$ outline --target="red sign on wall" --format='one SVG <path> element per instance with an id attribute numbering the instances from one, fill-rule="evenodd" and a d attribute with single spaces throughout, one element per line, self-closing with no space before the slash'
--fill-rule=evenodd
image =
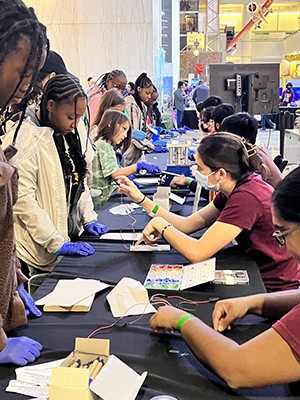
<path id="1" fill-rule="evenodd" d="M 196 64 L 195 68 L 195 72 L 196 74 L 200 74 L 203 73 L 204 69 L 202 64 Z"/>

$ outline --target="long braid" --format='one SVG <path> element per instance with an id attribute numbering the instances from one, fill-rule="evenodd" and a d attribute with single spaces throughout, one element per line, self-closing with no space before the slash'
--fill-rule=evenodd
<path id="1" fill-rule="evenodd" d="M 25 95 L 23 102 L 25 107 L 27 98 L 32 89 L 37 76 L 43 50 L 43 47 L 47 45 L 46 28 L 38 20 L 32 8 L 28 8 L 21 0 L 0 0 L 0 7 L 1 11 L 0 18 L 0 66 L 4 61 L 9 53 L 17 49 L 22 39 L 28 38 L 30 45 L 30 51 L 23 70 L 21 74 L 20 79 L 9 98 L 0 108 L 0 112 L 1 126 L 11 115 L 8 111 L 8 106 L 21 84 L 33 60 L 36 60 L 33 70 L 31 82 Z M 14 142 L 20 127 L 20 123 L 15 132 Z"/>
<path id="2" fill-rule="evenodd" d="M 78 132 L 76 127 L 75 133 L 71 132 L 64 135 L 69 147 L 69 154 L 67 153 L 64 142 L 63 136 L 59 133 L 54 133 L 53 137 L 55 142 L 60 159 L 63 171 L 66 186 L 67 200 L 70 192 L 70 178 L 72 181 L 72 187 L 76 191 L 79 186 L 81 193 L 84 189 L 84 180 L 86 175 L 87 167 L 85 157 L 82 153 L 82 149 Z M 47 106 L 49 100 L 53 100 L 55 103 L 66 102 L 74 102 L 74 107 L 75 115 L 76 117 L 76 104 L 79 98 L 86 98 L 86 95 L 81 87 L 77 78 L 70 75 L 58 75 L 48 81 L 44 89 L 44 93 L 41 100 L 40 111 L 40 118 L 41 126 L 47 126 L 53 128 L 49 118 Z M 72 188 L 71 197 L 71 203 L 74 198 Z M 75 168 L 73 172 L 73 163 Z"/>

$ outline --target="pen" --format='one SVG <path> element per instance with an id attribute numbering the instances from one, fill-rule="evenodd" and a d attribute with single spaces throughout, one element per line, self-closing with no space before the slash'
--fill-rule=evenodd
<path id="1" fill-rule="evenodd" d="M 103 360 L 102 360 L 99 362 L 98 363 L 93 373 L 90 377 L 89 382 L 90 385 L 91 383 L 95 378 L 98 374 L 103 366 Z"/>
<path id="2" fill-rule="evenodd" d="M 90 366 L 89 369 L 89 378 L 91 378 L 98 364 L 99 364 L 99 360 L 97 359 L 96 358 Z"/>
<path id="3" fill-rule="evenodd" d="M 75 361 L 70 367 L 71 368 L 77 368 L 81 366 L 81 360 L 79 359 Z"/>

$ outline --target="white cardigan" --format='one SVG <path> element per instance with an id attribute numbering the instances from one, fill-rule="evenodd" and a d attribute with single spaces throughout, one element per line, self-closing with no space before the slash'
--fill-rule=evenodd
<path id="1" fill-rule="evenodd" d="M 19 176 L 18 200 L 14 207 L 16 244 L 18 256 L 29 265 L 47 271 L 51 271 L 60 258 L 54 254 L 64 243 L 70 240 L 68 236 L 68 206 L 66 202 L 65 186 L 61 164 L 53 137 L 53 129 L 46 127 L 39 127 L 27 120 L 23 123 L 18 135 L 16 145 L 18 152 L 11 160 L 12 164 L 18 168 Z M 84 223 L 97 220 L 97 214 L 93 209 L 93 204 L 86 183 L 85 190 L 82 194 L 79 202 L 79 206 L 83 214 Z M 4 148 L 12 142 L 13 132 L 9 132 L 4 138 L 3 143 Z"/>

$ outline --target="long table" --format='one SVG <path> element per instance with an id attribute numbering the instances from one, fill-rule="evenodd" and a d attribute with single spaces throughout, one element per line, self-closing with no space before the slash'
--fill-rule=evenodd
<path id="1" fill-rule="evenodd" d="M 252 390 L 232 390 L 218 377 L 199 363 L 177 332 L 158 335 L 151 331 L 148 322 L 151 315 L 144 315 L 137 321 L 130 325 L 137 317 L 128 317 L 112 328 L 104 331 L 96 337 L 109 338 L 111 345 L 111 354 L 114 354 L 138 372 L 148 371 L 148 376 L 138 395 L 137 400 L 150 400 L 154 395 L 169 394 L 179 400 L 218 399 L 231 399 L 236 398 L 251 399 L 298 398 L 299 384 L 281 385 Z M 96 249 L 95 254 L 87 257 L 77 257 L 65 256 L 36 292 L 33 297 L 37 299 L 49 293 L 55 286 L 59 279 L 70 279 L 78 277 L 98 279 L 113 286 L 124 276 L 143 282 L 152 263 L 173 263 L 188 264 L 187 260 L 172 249 L 167 253 L 132 253 L 120 242 L 108 242 L 87 235 L 80 240 L 86 240 Z M 106 326 L 115 321 L 110 311 L 106 296 L 110 289 L 96 295 L 92 308 L 88 313 L 44 313 L 41 318 L 30 319 L 28 326 L 14 330 L 13 335 L 25 335 L 37 340 L 43 345 L 43 351 L 37 363 L 63 358 L 73 350 L 75 337 L 86 337 L 99 326 Z M 233 286 L 206 284 L 181 292 L 180 295 L 192 300 L 208 300 L 216 297 L 220 299 L 266 292 L 255 262 L 247 257 L 238 253 L 237 246 L 232 246 L 216 254 L 217 269 L 247 269 L 250 279 L 249 285 L 239 285 Z M 239 343 L 243 343 L 270 327 L 271 322 L 257 317 L 249 316 L 236 322 L 232 330 L 224 334 Z M 0 399 L 15 400 L 28 398 L 24 396 L 5 392 L 8 381 L 15 378 L 13 365 L 0 366 Z M 117 216 L 116 220 L 107 211 L 111 206 L 120 204 L 119 196 L 114 196 L 100 214 L 101 223 L 108 219 L 111 228 L 116 231 L 128 220 L 128 216 Z M 211 316 L 214 305 L 213 300 L 189 310 L 211 326 Z M 150 218 L 141 210 L 134 213 L 137 229 L 142 229 Z M 172 291 L 163 291 L 164 295 L 179 294 Z M 182 214 L 186 209 L 178 207 L 177 212 Z M 180 358 L 173 350 L 186 355 Z M 180 300 L 170 300 L 175 306 Z M 150 289 L 149 296 L 157 292 Z M 187 199 L 187 209 L 192 199 Z"/>

